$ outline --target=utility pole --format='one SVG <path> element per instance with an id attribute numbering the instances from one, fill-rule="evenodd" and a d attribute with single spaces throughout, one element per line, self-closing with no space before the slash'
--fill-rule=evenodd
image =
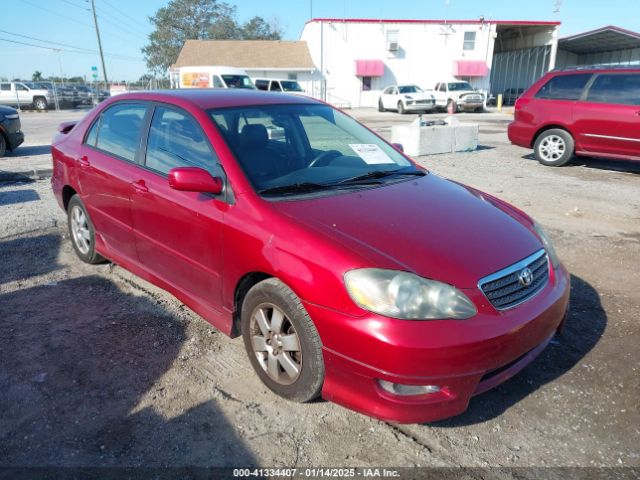
<path id="1" fill-rule="evenodd" d="M 105 84 L 105 88 L 108 89 L 108 82 L 107 75 L 102 47 L 101 43 L 101 39 L 98 25 L 96 12 L 95 5 L 95 0 L 91 0 L 94 23 L 96 31 L 99 49 L 103 71 L 103 73 Z"/>

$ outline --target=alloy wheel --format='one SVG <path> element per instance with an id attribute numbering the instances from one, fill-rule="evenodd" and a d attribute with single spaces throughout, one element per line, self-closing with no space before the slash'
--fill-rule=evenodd
<path id="1" fill-rule="evenodd" d="M 564 139 L 557 135 L 549 135 L 542 140 L 539 147 L 539 152 L 541 157 L 546 161 L 550 162 L 555 161 L 562 157 L 566 150 L 566 143 Z"/>
<path id="2" fill-rule="evenodd" d="M 252 313 L 250 321 L 251 343 L 253 351 L 260 365 L 269 378 L 281 385 L 290 385 L 298 379 L 302 369 L 302 351 L 299 337 L 292 323 L 283 311 L 273 304 L 264 303 L 257 306 Z"/>
<path id="3" fill-rule="evenodd" d="M 80 252 L 84 255 L 88 255 L 91 245 L 91 236 L 87 218 L 85 213 L 79 206 L 75 205 L 72 207 L 71 218 L 71 231 L 74 243 Z"/>

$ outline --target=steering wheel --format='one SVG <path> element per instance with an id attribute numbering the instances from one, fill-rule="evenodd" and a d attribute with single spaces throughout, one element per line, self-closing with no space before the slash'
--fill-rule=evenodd
<path id="1" fill-rule="evenodd" d="M 343 155 L 342 153 L 336 150 L 329 150 L 322 153 L 312 160 L 308 166 L 310 168 L 314 167 L 325 166 L 330 163 L 331 159 L 336 158 Z"/>

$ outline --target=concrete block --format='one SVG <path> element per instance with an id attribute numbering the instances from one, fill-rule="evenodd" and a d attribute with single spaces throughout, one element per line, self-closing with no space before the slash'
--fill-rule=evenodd
<path id="1" fill-rule="evenodd" d="M 444 153 L 476 150 L 478 143 L 478 124 L 472 124 L 456 123 L 451 125 L 422 126 L 416 125 L 396 125 L 392 127 L 392 142 L 402 144 L 406 154 L 412 156 L 430 155 Z"/>

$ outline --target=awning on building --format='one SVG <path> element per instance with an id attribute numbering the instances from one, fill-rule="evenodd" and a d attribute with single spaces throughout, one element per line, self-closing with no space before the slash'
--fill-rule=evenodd
<path id="1" fill-rule="evenodd" d="M 380 60 L 356 60 L 356 76 L 361 77 L 379 77 L 383 76 L 384 72 L 384 62 Z"/>
<path id="2" fill-rule="evenodd" d="M 485 61 L 467 60 L 458 60 L 454 62 L 453 75 L 457 77 L 482 77 L 488 75 L 489 70 Z"/>

